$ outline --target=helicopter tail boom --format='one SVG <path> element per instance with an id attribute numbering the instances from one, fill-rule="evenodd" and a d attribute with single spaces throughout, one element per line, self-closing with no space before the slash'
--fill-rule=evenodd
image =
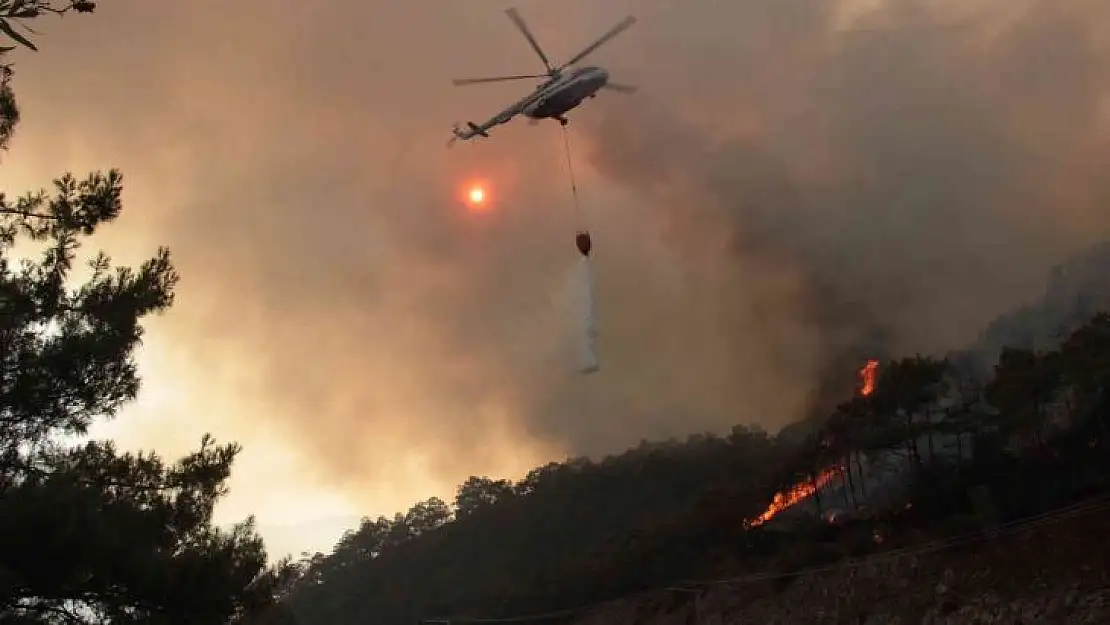
<path id="1" fill-rule="evenodd" d="M 460 124 L 456 123 L 452 128 L 453 136 L 448 143 L 448 147 L 452 146 L 457 140 L 470 140 L 477 136 L 488 138 L 489 136 L 487 130 L 472 122 L 466 122 L 467 129 L 462 128 Z"/>

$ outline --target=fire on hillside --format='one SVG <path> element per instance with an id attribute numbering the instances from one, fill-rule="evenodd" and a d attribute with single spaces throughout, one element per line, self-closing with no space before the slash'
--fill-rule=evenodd
<path id="1" fill-rule="evenodd" d="M 843 467 L 836 465 L 821 470 L 815 477 L 801 481 L 787 489 L 775 494 L 771 502 L 763 513 L 753 519 L 744 522 L 745 528 L 757 527 L 766 523 L 780 513 L 797 505 L 807 500 L 817 492 L 824 488 L 843 472 Z M 859 395 L 864 396 L 870 396 L 875 390 L 879 365 L 879 361 L 873 359 L 867 361 L 858 371 L 860 382 Z"/>

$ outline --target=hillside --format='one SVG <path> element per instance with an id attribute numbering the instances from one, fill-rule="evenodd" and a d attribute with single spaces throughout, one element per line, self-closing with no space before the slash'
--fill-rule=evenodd
<path id="1" fill-rule="evenodd" d="M 608 623 L 636 623 L 640 625 L 688 625 L 692 620 L 707 625 L 809 625 L 841 623 L 856 625 L 904 625 L 920 623 L 931 625 L 1104 624 L 1110 622 L 1110 573 L 1107 569 L 1110 545 L 1090 538 L 1100 536 L 1110 519 L 1110 504 L 1105 500 L 1065 508 L 1057 513 L 993 531 L 967 534 L 950 540 L 928 540 L 922 531 L 915 546 L 888 550 L 867 558 L 847 560 L 794 575 L 750 576 L 653 591 L 636 598 L 592 606 L 574 615 L 574 625 L 602 625 Z"/>
<path id="2" fill-rule="evenodd" d="M 328 553 L 301 563 L 301 578 L 285 592 L 284 609 L 273 621 L 321 624 L 398 623 L 457 616 L 510 617 L 576 608 L 686 581 L 768 574 L 786 582 L 762 584 L 752 602 L 786 591 L 796 571 L 1009 523 L 1106 493 L 1110 466 L 1110 399 L 1102 393 L 1110 378 L 1110 315 L 1095 312 L 1110 307 L 1105 268 L 1110 268 L 1110 246 L 1102 246 L 1056 270 L 1043 300 L 993 323 L 969 351 L 942 359 L 920 356 L 865 365 L 858 389 L 845 389 L 844 401 L 834 410 L 776 435 L 738 425 L 728 436 L 696 435 L 685 441 L 653 442 L 596 462 L 578 458 L 537 468 L 517 483 L 474 476 L 460 486 L 454 502 L 430 499 L 393 518 L 367 519 Z M 989 356 L 994 367 L 980 365 Z"/>

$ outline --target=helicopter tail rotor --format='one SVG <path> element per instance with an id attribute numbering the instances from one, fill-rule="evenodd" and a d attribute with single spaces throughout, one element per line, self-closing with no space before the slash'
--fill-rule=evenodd
<path id="1" fill-rule="evenodd" d="M 451 148 L 457 143 L 459 139 L 465 139 L 466 136 L 462 128 L 462 122 L 455 122 L 452 126 L 452 137 L 447 141 L 446 146 L 447 148 Z"/>

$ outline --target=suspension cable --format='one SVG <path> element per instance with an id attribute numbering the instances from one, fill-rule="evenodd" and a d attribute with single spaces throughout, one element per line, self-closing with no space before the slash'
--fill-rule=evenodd
<path id="1" fill-rule="evenodd" d="M 581 206 L 575 172 L 573 165 L 573 161 L 568 129 L 564 124 L 561 128 L 562 132 L 567 166 L 571 187 L 574 208 L 581 232 L 587 232 L 587 227 L 585 221 L 585 217 Z"/>

